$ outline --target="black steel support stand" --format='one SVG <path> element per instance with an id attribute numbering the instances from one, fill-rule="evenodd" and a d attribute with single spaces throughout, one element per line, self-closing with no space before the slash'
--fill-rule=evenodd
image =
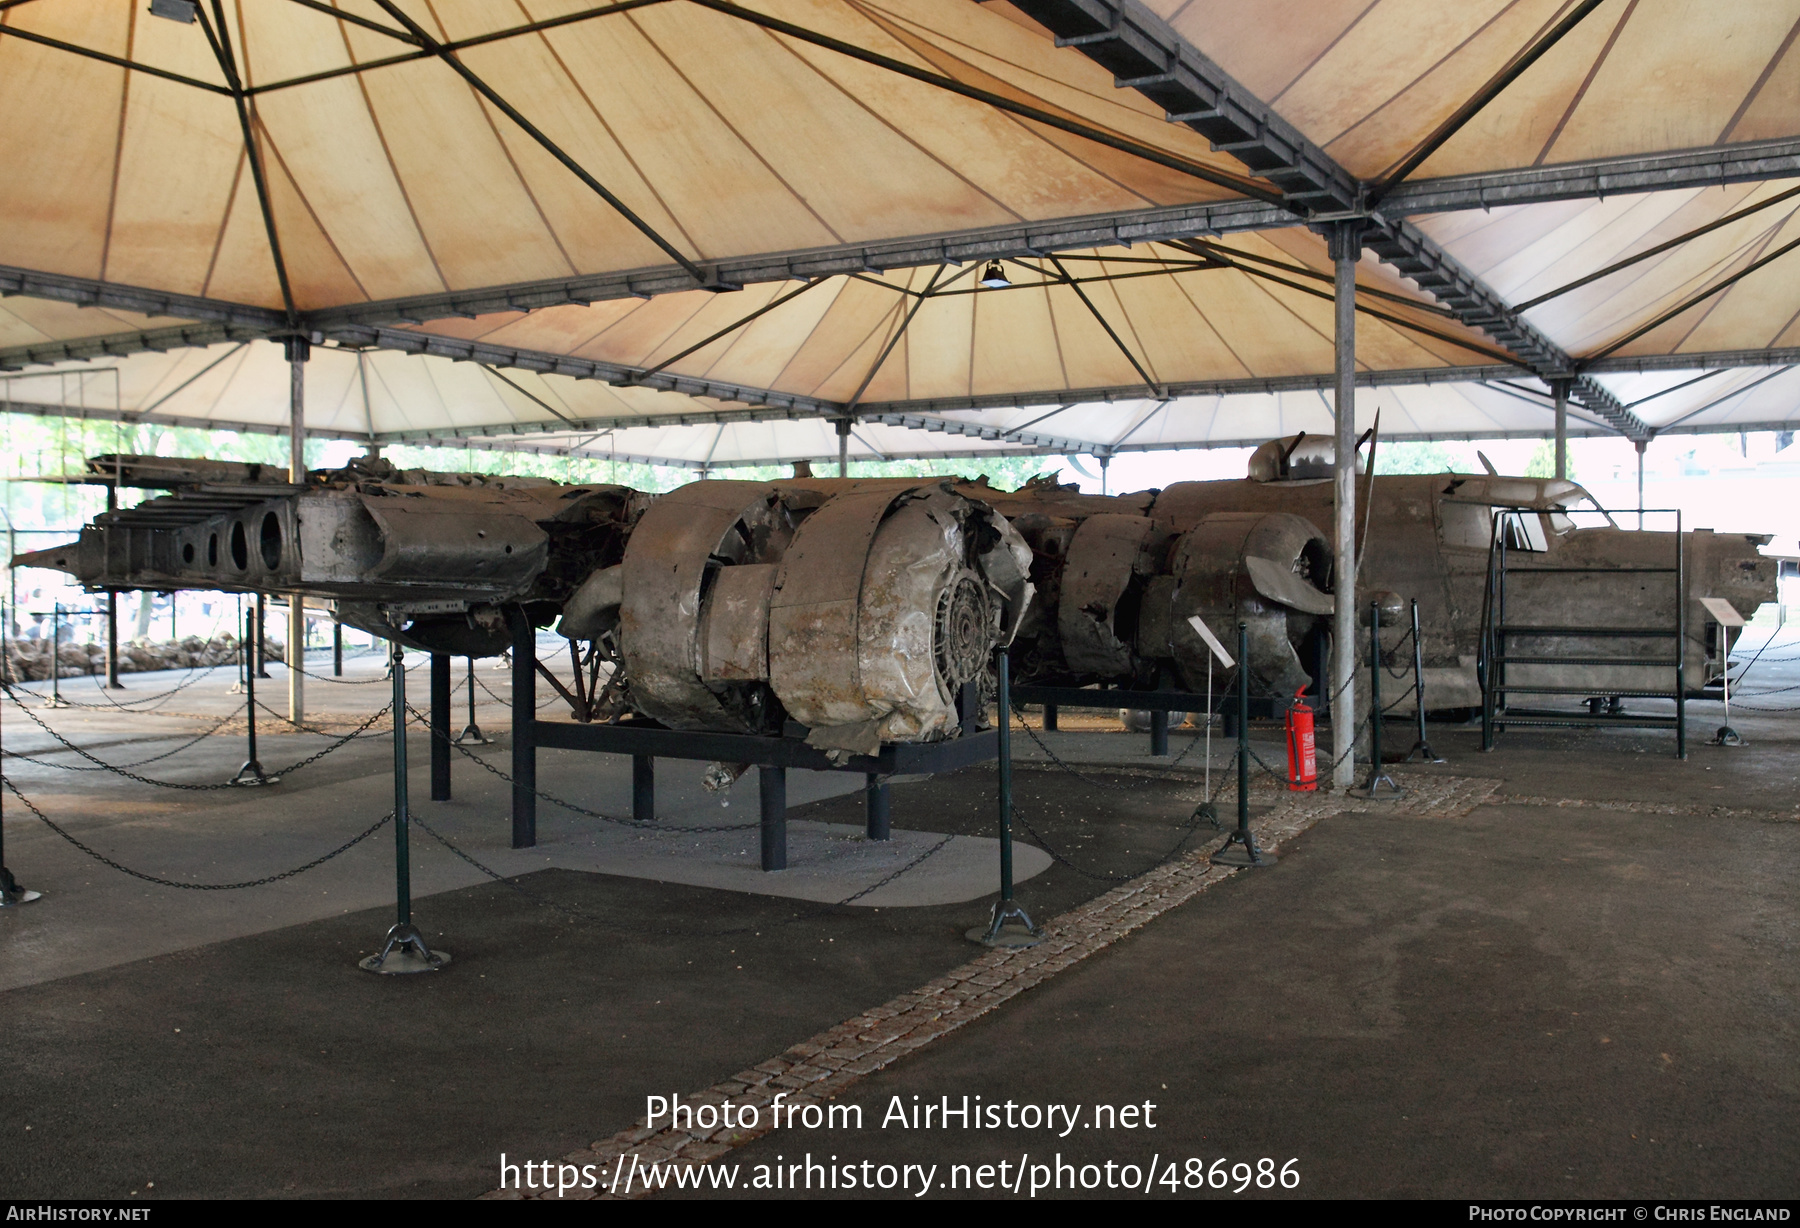
<path id="1" fill-rule="evenodd" d="M 1417 731 L 1415 744 L 1409 751 L 1404 761 L 1410 762 L 1415 754 L 1419 755 L 1423 762 L 1438 764 L 1445 763 L 1444 759 L 1433 751 L 1427 739 L 1425 694 L 1423 683 L 1423 659 L 1419 625 L 1418 604 L 1416 598 L 1410 602 L 1411 632 L 1414 659 L 1416 727 Z"/>
<path id="2" fill-rule="evenodd" d="M 989 925 L 969 931 L 967 936 L 990 947 L 1023 948 L 1037 945 L 1043 938 L 1043 931 L 1014 899 L 1013 854 L 1011 829 L 1012 789 L 1010 747 L 1010 665 L 1008 655 L 1003 651 L 997 656 L 998 690 L 997 728 L 999 736 L 997 763 L 998 822 L 1001 898 L 994 904 Z"/>
<path id="3" fill-rule="evenodd" d="M 267 679 L 271 677 L 266 670 L 266 645 L 265 634 L 266 612 L 266 595 L 258 593 L 254 602 L 255 616 L 254 641 L 254 677 Z"/>
<path id="4" fill-rule="evenodd" d="M 41 893 L 25 889 L 19 885 L 5 862 L 4 827 L 4 788 L 0 786 L 0 908 L 13 907 L 29 903 L 41 898 Z"/>
<path id="5" fill-rule="evenodd" d="M 759 768 L 760 804 L 761 868 L 766 872 L 785 870 L 787 866 L 786 827 L 786 767 L 765 765 Z"/>
<path id="6" fill-rule="evenodd" d="M 1258 849 L 1249 826 L 1249 768 L 1250 760 L 1247 680 L 1248 646 L 1247 623 L 1239 623 L 1237 666 L 1238 710 L 1237 717 L 1237 826 L 1210 859 L 1212 864 L 1236 868 L 1273 866 L 1279 860 L 1275 855 Z"/>
<path id="7" fill-rule="evenodd" d="M 256 705 L 254 684 L 257 671 L 246 669 L 247 759 L 236 775 L 229 783 L 241 786 L 262 786 L 277 783 L 281 778 L 266 775 L 258 758 L 256 740 Z M 246 642 L 250 637 L 251 627 L 246 626 Z"/>
<path id="8" fill-rule="evenodd" d="M 1054 703 L 1044 703 L 1043 708 L 1043 729 L 1047 732 L 1057 732 L 1059 717 L 1058 705 Z"/>
<path id="9" fill-rule="evenodd" d="M 117 613 L 118 591 L 109 589 L 107 595 L 106 627 L 107 637 L 105 662 L 106 674 L 105 686 L 109 689 L 123 689 L 119 679 L 118 650 L 118 626 Z M 111 513 L 116 512 L 118 489 L 116 483 L 106 487 L 106 512 Z M 109 531 L 106 536 L 108 545 L 112 542 Z M 173 600 L 171 600 L 172 620 L 173 616 Z"/>
<path id="10" fill-rule="evenodd" d="M 881 773 L 867 773 L 865 780 L 866 829 L 867 838 L 872 841 L 887 841 L 891 839 L 891 787 Z"/>
<path id="11" fill-rule="evenodd" d="M 1150 719 L 1150 734 L 1151 748 L 1150 753 L 1152 757 L 1166 757 L 1168 753 L 1168 741 L 1169 713 L 1163 710 L 1153 710 L 1149 713 Z"/>
<path id="12" fill-rule="evenodd" d="M 434 653 L 430 657 L 429 675 L 430 699 L 430 796 L 433 801 L 451 801 L 451 663 L 449 655 Z"/>
<path id="13" fill-rule="evenodd" d="M 394 766 L 394 807 L 397 921 L 388 931 L 381 952 L 359 961 L 358 967 L 379 974 L 401 974 L 436 971 L 452 961 L 449 952 L 431 950 L 412 923 L 410 902 L 408 767 L 406 745 L 406 676 L 401 645 L 392 644 L 392 691 Z"/>
<path id="14" fill-rule="evenodd" d="M 632 818 L 638 822 L 653 822 L 655 818 L 655 757 L 648 755 L 632 755 Z"/>
<path id="15" fill-rule="evenodd" d="M 54 603 L 52 614 L 52 648 L 50 656 L 50 672 L 52 684 L 51 696 L 46 706 L 52 708 L 59 708 L 72 706 L 60 696 L 60 630 L 62 610 L 59 603 Z"/>
<path id="16" fill-rule="evenodd" d="M 241 595 L 236 597 L 237 610 L 235 634 L 239 637 L 236 656 L 237 679 L 227 693 L 240 695 L 245 690 L 250 648 L 250 642 L 247 637 L 248 626 Z"/>
<path id="17" fill-rule="evenodd" d="M 508 606 L 506 615 L 512 634 L 512 823 L 511 846 L 516 849 L 536 846 L 536 700 L 537 678 L 535 648 L 535 628 L 522 606 Z"/>
<path id="18" fill-rule="evenodd" d="M 343 673 L 343 629 L 341 623 L 333 622 L 333 675 L 340 678 Z"/>
<path id="19" fill-rule="evenodd" d="M 476 719 L 476 683 L 474 665 L 474 657 L 469 657 L 468 662 L 467 685 L 468 689 L 468 723 L 462 732 L 458 734 L 454 740 L 457 745 L 489 745 L 493 740 L 483 735 Z"/>
<path id="20" fill-rule="evenodd" d="M 1382 669 L 1380 635 L 1380 602 L 1371 602 L 1370 641 L 1371 647 L 1370 700 L 1371 762 L 1369 778 L 1361 788 L 1348 790 L 1352 795 L 1372 800 L 1401 797 L 1406 792 L 1384 771 L 1382 746 L 1383 708 L 1381 690 Z"/>
<path id="21" fill-rule="evenodd" d="M 107 637 L 105 665 L 106 671 L 106 688 L 111 689 L 124 689 L 119 679 L 119 657 L 117 608 L 118 594 L 117 590 L 107 590 L 106 632 Z"/>

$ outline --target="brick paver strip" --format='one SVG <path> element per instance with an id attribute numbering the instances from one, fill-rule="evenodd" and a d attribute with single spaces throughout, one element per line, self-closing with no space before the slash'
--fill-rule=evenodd
<path id="1" fill-rule="evenodd" d="M 1207 859 L 1219 845 L 1211 843 L 1205 849 L 1176 858 L 1049 921 L 1040 945 L 1020 950 L 992 949 L 930 982 L 815 1035 L 779 1055 L 682 1099 L 689 1103 L 753 1105 L 761 1109 L 758 1128 L 651 1129 L 646 1119 L 559 1162 L 593 1166 L 606 1182 L 620 1165 L 680 1162 L 704 1164 L 775 1129 L 769 1107 L 784 1090 L 783 1107 L 802 1107 L 832 1099 L 866 1076 L 935 1041 L 1102 949 L 1241 870 L 1212 866 Z M 1266 784 L 1254 790 L 1275 807 L 1251 825 L 1259 846 L 1273 851 L 1328 815 L 1373 812 L 1431 817 L 1458 817 L 1489 800 L 1502 783 L 1494 779 L 1408 775 L 1404 797 L 1373 802 L 1325 792 L 1278 794 Z M 511 1189 L 491 1191 L 482 1198 L 509 1199 L 557 1196 Z M 569 1192 L 568 1198 L 613 1197 L 604 1190 Z M 631 1197 L 646 1194 L 639 1183 Z"/>

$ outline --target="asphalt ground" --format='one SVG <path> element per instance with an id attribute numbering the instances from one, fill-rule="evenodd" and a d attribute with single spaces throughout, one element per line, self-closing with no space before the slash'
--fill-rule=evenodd
<path id="1" fill-rule="evenodd" d="M 7 1038 L 0 1051 L 9 1143 L 0 1149 L 0 1190 L 8 1197 L 476 1196 L 497 1184 L 500 1154 L 549 1157 L 583 1146 L 642 1113 L 644 1095 L 695 1090 L 966 961 L 975 950 L 962 933 L 985 918 L 987 903 L 876 910 L 843 909 L 603 875 L 550 870 L 500 884 L 437 893 L 416 903 L 417 924 L 455 960 L 443 973 L 411 978 L 372 977 L 355 966 L 393 919 L 387 909 L 364 910 L 0 993 Z M 1191 782 L 1117 778 L 1106 788 L 1026 769 L 1017 774 L 1019 803 L 1051 838 L 1065 840 L 1091 872 L 1123 874 L 1151 863 L 1181 835 L 1198 793 Z M 896 787 L 896 812 L 919 816 L 935 830 L 978 835 L 995 823 L 993 770 L 979 769 Z M 1032 880 L 1032 906 L 1055 913 L 1112 886 L 1057 866 Z M 859 799 L 836 799 L 796 811 L 811 819 L 860 814 Z"/>
<path id="2" fill-rule="evenodd" d="M 1445 766 L 1397 769 L 1500 780 L 1494 801 L 1457 820 L 1351 814 L 1327 818 L 1288 848 L 1278 868 L 1239 876 L 850 1090 L 866 1129 L 770 1135 L 725 1157 L 745 1168 L 799 1151 L 857 1161 L 980 1166 L 1063 1154 L 1071 1163 L 1244 1162 L 1295 1160 L 1299 1196 L 1791 1197 L 1800 1162 L 1797 994 L 1795 716 L 1733 712 L 1747 748 L 1705 747 L 1713 706 L 1694 705 L 1690 760 L 1676 762 L 1667 733 L 1510 731 L 1485 755 L 1472 728 L 1431 727 Z M 968 960 L 986 901 L 918 908 L 825 910 L 793 900 L 558 869 L 522 874 L 518 887 L 444 880 L 417 899 L 420 926 L 456 956 L 444 973 L 394 981 L 354 969 L 392 918 L 386 905 L 256 920 L 257 893 L 232 893 L 203 924 L 182 920 L 197 894 L 148 888 L 89 865 L 90 895 L 66 888 L 0 919 L 0 956 L 56 964 L 0 996 L 1 1197 L 472 1196 L 498 1184 L 500 1155 L 552 1160 L 631 1124 L 649 1095 L 694 1091 Z M 1019 804 L 1041 841 L 1092 874 L 1129 874 L 1175 845 L 1199 791 L 1191 779 L 1159 779 L 1141 736 L 1074 729 L 1049 744 L 1093 781 L 1020 764 Z M 232 816 L 241 796 L 154 794 L 102 772 L 80 777 L 8 758 L 7 775 L 72 815 L 143 835 Z M 1049 1132 L 880 1129 L 887 1105 L 968 1095 L 1004 1103 L 1155 1104 L 1156 1129 Z M 385 736 L 355 742 L 282 788 L 270 824 L 342 818 L 346 789 L 379 804 Z M 987 835 L 996 818 L 991 767 L 894 787 L 897 827 Z M 103 949 L 109 882 L 151 894 L 131 924 L 179 934 L 147 957 Z M 212 709 L 189 719 L 46 713 L 93 739 L 146 737 L 154 754 Z M 1020 887 L 1021 902 L 1042 918 L 1112 886 L 1059 863 Z M 210 778 L 242 752 L 212 741 L 156 767 Z M 859 823 L 861 798 L 840 795 L 793 808 L 793 818 Z M 31 886 L 32 840 L 8 797 L 8 861 Z M 1782 706 L 1792 664 L 1762 668 L 1763 706 Z M 49 916 L 62 947 L 34 948 L 28 934 Z M 322 738 L 271 734 L 272 757 Z M 342 716 L 378 707 L 367 686 Z M 557 785 L 575 791 L 583 767 L 568 763 Z M 1272 730 L 1256 733 L 1266 759 L 1280 751 Z M 6 713 L 8 754 L 21 722 Z"/>

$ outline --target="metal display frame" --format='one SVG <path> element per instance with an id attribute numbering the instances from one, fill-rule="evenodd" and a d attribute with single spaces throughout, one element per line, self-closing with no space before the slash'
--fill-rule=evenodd
<path id="1" fill-rule="evenodd" d="M 511 731 L 512 735 L 512 848 L 536 846 L 537 750 L 547 748 L 631 756 L 633 763 L 633 820 L 647 823 L 655 820 L 654 761 L 661 758 L 748 764 L 759 768 L 761 869 L 772 872 L 787 868 L 786 813 L 786 775 L 789 768 L 862 774 L 865 778 L 866 829 L 869 840 L 890 839 L 891 801 L 889 778 L 905 774 L 936 774 L 998 759 L 1002 750 L 1000 730 L 979 728 L 984 706 L 974 685 L 964 687 L 957 706 L 962 720 L 960 736 L 934 743 L 884 743 L 878 755 L 852 755 L 838 763 L 824 750 L 804 743 L 804 727 L 790 722 L 784 734 L 773 736 L 669 729 L 643 719 L 627 719 L 612 723 L 545 720 L 537 716 L 536 628 L 517 606 L 507 610 L 512 639 Z M 441 778 L 445 800 L 449 795 L 448 754 L 452 736 L 448 698 L 448 659 L 441 675 L 433 670 L 433 688 L 443 685 L 444 703 L 431 703 L 433 760 L 443 747 L 442 777 L 433 761 L 434 799 Z"/>

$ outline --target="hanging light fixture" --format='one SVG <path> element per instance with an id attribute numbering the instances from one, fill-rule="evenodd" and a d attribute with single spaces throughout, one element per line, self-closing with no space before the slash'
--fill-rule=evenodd
<path id="1" fill-rule="evenodd" d="M 999 260 L 990 260 L 980 279 L 979 284 L 987 289 L 1009 288 L 1012 284 L 1004 273 Z"/>

